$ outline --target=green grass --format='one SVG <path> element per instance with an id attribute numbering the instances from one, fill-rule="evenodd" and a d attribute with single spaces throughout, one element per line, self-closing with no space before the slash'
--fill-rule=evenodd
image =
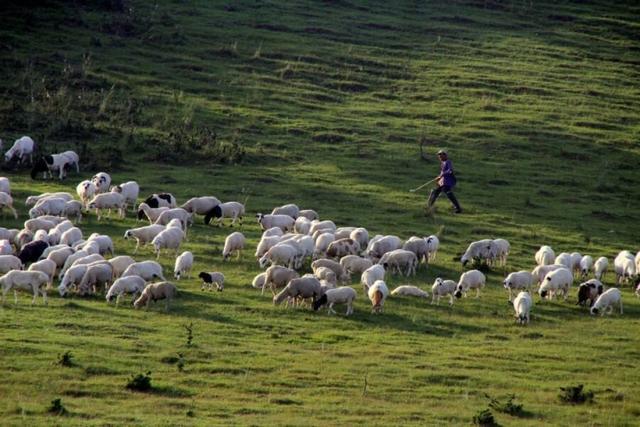
<path id="1" fill-rule="evenodd" d="M 0 126 L 4 143 L 29 133 L 46 153 L 76 147 L 84 161 L 82 173 L 63 183 L 31 181 L 26 172 L 8 171 L 21 220 L 1 218 L 0 226 L 19 228 L 26 217 L 25 196 L 49 190 L 73 190 L 76 183 L 100 170 L 113 171 L 114 182 L 137 179 L 144 194 L 170 190 L 181 202 L 192 196 L 213 194 L 223 200 L 247 201 L 246 234 L 249 246 L 241 260 L 222 264 L 220 254 L 228 229 L 207 228 L 198 221 L 184 247 L 196 254 L 195 272 L 220 269 L 228 279 L 224 293 L 202 292 L 196 278 L 179 282 L 180 296 L 167 314 L 162 303 L 148 312 L 107 305 L 101 297 L 62 299 L 53 294 L 48 307 L 31 307 L 25 294 L 14 307 L 11 296 L 0 312 L 0 360 L 4 369 L 0 408 L 3 424 L 143 425 L 334 424 L 401 425 L 466 424 L 490 403 L 485 394 L 504 402 L 511 394 L 524 409 L 520 417 L 493 412 L 501 425 L 635 425 L 640 412 L 638 369 L 640 305 L 628 286 L 623 289 L 625 314 L 595 319 L 575 304 L 575 290 L 568 302 L 536 303 L 529 327 L 516 326 L 502 286 L 503 269 L 490 272 L 483 298 L 457 301 L 453 308 L 406 298 L 388 299 L 384 315 L 373 317 L 360 287 L 353 318 L 275 307 L 249 285 L 259 271 L 252 254 L 261 234 L 251 215 L 291 201 L 341 225 L 365 226 L 371 234 L 440 235 L 442 248 L 435 263 L 409 279 L 389 277 L 391 287 L 409 282 L 427 289 L 437 276 L 456 279 L 462 270 L 457 258 L 472 239 L 504 237 L 513 245 L 507 271 L 533 267 L 533 253 L 544 243 L 556 249 L 612 258 L 622 249 L 637 251 L 638 148 L 640 98 L 638 62 L 640 9 L 635 3 L 482 1 L 440 2 L 233 2 L 135 1 L 127 13 L 109 10 L 116 2 L 78 2 L 77 7 L 53 2 L 29 9 L 16 2 L 7 3 L 0 34 Z M 435 216 L 423 216 L 424 197 L 407 191 L 437 174 L 437 162 L 419 159 L 419 142 L 425 138 L 430 156 L 441 146 L 449 149 L 459 178 L 458 195 L 466 214 L 451 216 L 446 200 L 440 200 Z M 96 231 L 113 236 L 118 254 L 131 254 L 135 245 L 121 238 L 134 219 L 97 221 L 93 213 L 82 227 L 86 235 Z M 595 394 L 593 402 L 582 405 L 560 403 L 560 388 L 581 385 Z M 150 370 L 153 389 L 146 393 L 127 390 L 127 381 Z M 59 418 L 48 411 L 57 397 L 67 412 Z M 73 354 L 71 367 L 58 363 L 67 350 Z M 193 323 L 193 344 L 188 347 L 186 325 Z M 161 257 L 166 273 L 172 270 L 173 258 Z M 154 257 L 147 247 L 136 258 Z M 242 161 L 233 156 L 244 149 Z"/>

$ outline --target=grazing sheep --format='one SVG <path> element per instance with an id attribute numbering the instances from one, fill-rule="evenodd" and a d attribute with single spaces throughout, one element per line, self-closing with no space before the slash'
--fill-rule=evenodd
<path id="1" fill-rule="evenodd" d="M 314 272 L 321 267 L 326 267 L 330 269 L 335 273 L 336 277 L 339 282 L 344 283 L 350 280 L 350 276 L 346 272 L 340 263 L 333 260 L 327 259 L 319 259 L 321 260 L 316 260 L 311 263 L 311 267 Z"/>
<path id="2" fill-rule="evenodd" d="M 563 252 L 558 255 L 554 261 L 554 264 L 560 264 L 564 266 L 566 268 L 570 270 L 573 270 L 573 261 L 570 253 L 564 252 Z"/>
<path id="3" fill-rule="evenodd" d="M 299 212 L 300 210 L 298 206 L 294 204 L 288 204 L 278 207 L 274 208 L 272 212 L 271 211 L 271 215 L 286 215 L 291 217 L 295 219 L 299 216 Z"/>
<path id="4" fill-rule="evenodd" d="M 14 244 L 18 250 L 19 250 L 24 247 L 27 243 L 29 243 L 33 241 L 34 233 L 29 230 L 25 229 L 19 232 L 16 236 L 14 240 Z"/>
<path id="5" fill-rule="evenodd" d="M 224 282 L 225 278 L 223 274 L 219 272 L 200 272 L 198 276 L 203 282 L 201 289 L 205 290 L 206 287 L 210 291 L 215 283 L 218 292 L 222 292 L 224 288 Z"/>
<path id="6" fill-rule="evenodd" d="M 29 210 L 28 214 L 31 219 L 46 215 L 62 216 L 65 211 L 67 201 L 65 199 L 56 197 L 52 197 L 39 200 L 33 208 Z"/>
<path id="7" fill-rule="evenodd" d="M 58 177 L 61 181 L 65 176 L 65 168 L 72 165 L 76 166 L 77 173 L 79 173 L 79 156 L 73 151 L 66 151 L 62 153 L 42 156 L 34 163 L 30 174 L 32 179 L 36 179 L 37 174 L 44 171 L 44 178 L 47 179 L 47 172 L 52 179 L 53 177 L 53 173 L 58 171 Z"/>
<path id="8" fill-rule="evenodd" d="M 356 228 L 350 233 L 349 237 L 355 241 L 360 245 L 360 248 L 367 248 L 369 241 L 369 235 L 368 230 L 364 229 L 366 228 L 359 227 L 357 228 Z"/>
<path id="9" fill-rule="evenodd" d="M 453 305 L 454 301 L 454 293 L 457 287 L 457 283 L 452 280 L 444 280 L 440 277 L 436 278 L 432 287 L 432 299 L 431 304 L 434 304 L 439 305 L 440 298 L 443 296 L 449 295 L 450 301 L 450 305 Z"/>
<path id="10" fill-rule="evenodd" d="M 5 239 L 1 239 L 3 240 L 0 240 L 0 255 L 8 255 L 13 254 L 13 247 L 10 241 Z M 47 236 L 45 231 L 46 238 L 48 235 Z"/>
<path id="11" fill-rule="evenodd" d="M 574 252 L 570 254 L 572 267 L 571 268 L 572 272 L 576 272 L 576 273 L 580 272 L 580 263 L 583 257 L 580 253 L 576 252 Z"/>
<path id="12" fill-rule="evenodd" d="M 81 202 L 73 200 L 65 203 L 65 206 L 62 215 L 68 218 L 76 218 L 77 223 L 81 223 L 82 219 L 82 212 L 83 206 Z"/>
<path id="13" fill-rule="evenodd" d="M 591 279 L 579 285 L 578 292 L 578 300 L 577 305 L 584 306 L 589 300 L 589 306 L 593 305 L 598 296 L 602 294 L 604 290 L 604 286 L 599 280 L 595 279 Z"/>
<path id="14" fill-rule="evenodd" d="M 57 225 L 52 229 L 50 229 L 48 234 L 49 238 L 49 245 L 56 245 L 60 243 L 61 237 L 64 232 L 74 227 L 73 223 L 68 220 L 62 222 Z"/>
<path id="15" fill-rule="evenodd" d="M 351 232 L 355 230 L 357 228 L 355 227 L 340 227 L 335 229 L 334 235 L 336 236 L 336 240 L 350 237 Z"/>
<path id="16" fill-rule="evenodd" d="M 461 262 L 464 267 L 470 261 L 478 260 L 487 262 L 491 258 L 492 240 L 490 239 L 484 239 L 477 241 L 471 242 L 464 253 L 461 258 Z"/>
<path id="17" fill-rule="evenodd" d="M 415 286 L 411 285 L 402 285 L 395 288 L 391 293 L 391 295 L 398 296 L 410 296 L 424 298 L 429 298 L 429 293 Z"/>
<path id="18" fill-rule="evenodd" d="M 152 208 L 147 204 L 143 202 L 138 205 L 137 219 L 142 221 L 145 217 L 149 220 L 150 224 L 154 224 L 162 213 L 170 209 L 169 207 L 164 206 L 162 207 Z"/>
<path id="19" fill-rule="evenodd" d="M 325 232 L 331 232 L 335 234 L 337 228 L 334 222 L 330 220 L 325 220 L 321 221 L 317 220 L 312 220 L 312 224 L 308 234 L 313 235 L 318 231 L 322 230 Z"/>
<path id="20" fill-rule="evenodd" d="M 620 285 L 624 281 L 622 280 L 627 280 L 636 274 L 635 257 L 629 251 L 625 250 L 619 253 L 616 257 L 614 261 L 614 266 L 616 277 L 616 283 Z"/>
<path id="21" fill-rule="evenodd" d="M 17 212 L 13 206 L 13 198 L 9 194 L 4 192 L 0 192 L 0 211 L 4 209 L 5 207 L 9 209 L 12 213 L 13 214 L 15 219 L 19 218 Z"/>
<path id="22" fill-rule="evenodd" d="M 623 314 L 623 306 L 621 298 L 621 293 L 619 289 L 615 288 L 610 288 L 599 296 L 598 298 L 591 308 L 590 313 L 593 315 L 597 315 L 601 310 L 601 316 L 604 316 L 605 313 L 611 314 L 613 311 L 613 304 L 619 304 L 620 314 Z"/>
<path id="23" fill-rule="evenodd" d="M 10 182 L 8 178 L 4 177 L 0 177 L 0 192 L 5 192 L 3 193 L 11 194 L 10 187 Z"/>
<path id="24" fill-rule="evenodd" d="M 323 232 L 316 237 L 313 258 L 318 259 L 324 257 L 329 247 L 335 240 L 335 235 L 331 232 Z"/>
<path id="25" fill-rule="evenodd" d="M 566 268 L 566 266 L 562 264 L 552 264 L 550 265 L 538 266 L 533 269 L 532 274 L 539 285 L 541 284 L 549 272 L 562 268 Z"/>
<path id="26" fill-rule="evenodd" d="M 391 235 L 387 235 L 382 237 L 374 242 L 370 247 L 367 253 L 369 258 L 373 260 L 372 261 L 377 263 L 386 253 L 402 248 L 402 242 L 400 238 L 396 236 Z"/>
<path id="27" fill-rule="evenodd" d="M 132 238 L 136 240 L 136 246 L 133 253 L 136 254 L 140 246 L 144 246 L 149 243 L 152 242 L 155 237 L 167 227 L 157 224 L 152 224 L 152 225 L 140 227 L 132 229 L 127 230 L 124 235 L 124 239 Z"/>
<path id="28" fill-rule="evenodd" d="M 176 219 L 180 221 L 181 228 L 186 233 L 188 226 L 193 225 L 193 218 L 192 214 L 181 208 L 175 208 L 171 209 L 168 209 L 160 213 L 158 217 L 155 222 L 155 224 L 164 225 L 168 225 L 172 220 Z"/>
<path id="29" fill-rule="evenodd" d="M 144 290 L 146 283 L 144 279 L 138 276 L 129 276 L 127 277 L 117 279 L 111 286 L 106 294 L 105 298 L 108 303 L 113 301 L 115 298 L 115 305 L 118 306 L 121 297 L 126 294 L 132 294 L 132 305 L 135 300 Z"/>
<path id="30" fill-rule="evenodd" d="M 269 249 L 259 260 L 259 264 L 261 268 L 265 268 L 268 264 L 275 265 L 282 265 L 294 269 L 297 263 L 298 251 L 292 245 L 284 243 L 278 243 L 278 244 Z"/>
<path id="31" fill-rule="evenodd" d="M 52 198 L 61 198 L 67 201 L 73 200 L 73 196 L 67 192 L 47 192 L 37 195 L 33 195 L 28 197 L 25 201 L 25 206 L 29 206 L 36 205 L 41 201 L 45 199 Z"/>
<path id="32" fill-rule="evenodd" d="M 256 259 L 260 259 L 268 250 L 277 244 L 281 242 L 281 236 L 263 236 L 257 246 L 255 254 Z"/>
<path id="33" fill-rule="evenodd" d="M 56 265 L 57 269 L 63 267 L 66 261 L 75 251 L 71 247 L 65 246 L 54 250 L 50 252 L 46 255 L 46 259 L 53 261 Z M 43 252 L 43 256 L 47 251 L 51 248 L 46 248 L 48 249 Z"/>
<path id="34" fill-rule="evenodd" d="M 358 242 L 350 238 L 343 238 L 332 241 L 329 245 L 326 252 L 327 256 L 331 258 L 341 258 L 347 255 L 357 255 L 360 251 L 360 246 Z"/>
<path id="35" fill-rule="evenodd" d="M 281 266 L 276 265 L 272 265 L 266 270 L 264 284 L 262 288 L 262 294 L 264 294 L 264 290 L 268 288 L 270 289 L 275 296 L 275 290 L 284 287 L 292 279 L 300 277 L 298 273 L 295 270 Z"/>
<path id="36" fill-rule="evenodd" d="M 142 277 L 146 281 L 150 281 L 155 279 L 166 280 L 163 274 L 161 265 L 154 261 L 142 261 L 130 265 L 123 273 L 121 277 L 125 277 L 135 275 Z"/>
<path id="37" fill-rule="evenodd" d="M 555 253 L 551 247 L 546 245 L 542 245 L 535 255 L 535 260 L 538 266 L 549 265 L 553 264 L 556 257 Z"/>
<path id="38" fill-rule="evenodd" d="M 371 287 L 370 286 L 367 293 L 372 305 L 372 313 L 382 313 L 383 309 L 384 303 L 389 294 L 388 288 L 386 284 L 383 280 L 376 280 Z"/>
<path id="39" fill-rule="evenodd" d="M 262 238 L 267 237 L 279 236 L 283 236 L 284 232 L 281 228 L 277 227 L 272 227 L 263 231 L 262 236 Z"/>
<path id="40" fill-rule="evenodd" d="M 193 264 L 194 259 L 193 255 L 190 251 L 186 251 L 176 258 L 174 269 L 174 277 L 176 280 L 180 280 L 182 276 L 186 275 L 190 280 L 191 276 L 191 271 Z"/>
<path id="41" fill-rule="evenodd" d="M 168 227 L 153 238 L 152 243 L 157 256 L 155 257 L 159 260 L 162 249 L 174 249 L 176 257 L 178 252 L 184 238 L 184 233 L 181 228 L 173 227 Z"/>
<path id="42" fill-rule="evenodd" d="M 323 294 L 320 282 L 317 278 L 306 276 L 304 277 L 291 279 L 281 292 L 273 297 L 273 301 L 274 305 L 278 305 L 287 298 L 297 299 L 298 298 L 303 300 L 311 297 L 314 303 Z"/>
<path id="43" fill-rule="evenodd" d="M 461 274 L 454 296 L 459 299 L 463 294 L 466 298 L 467 292 L 471 289 L 476 289 L 476 298 L 480 298 L 481 289 L 485 286 L 486 278 L 484 274 L 478 270 L 470 270 Z"/>
<path id="44" fill-rule="evenodd" d="M 83 277 L 78 285 L 78 293 L 80 296 L 84 296 L 97 293 L 100 287 L 103 286 L 105 291 L 113 280 L 113 267 L 107 262 L 95 262 L 88 265 Z"/>
<path id="45" fill-rule="evenodd" d="M 227 260 L 233 252 L 237 252 L 237 259 L 240 259 L 242 249 L 244 248 L 245 238 L 243 234 L 239 232 L 234 232 L 226 237 L 224 247 L 222 252 L 223 260 Z"/>
<path id="46" fill-rule="evenodd" d="M 75 249 L 69 248 L 75 252 L 67 256 L 65 261 L 61 269 L 59 269 L 58 278 L 62 278 L 66 271 L 72 266 L 75 261 L 83 258 L 89 255 L 85 250 L 82 250 L 75 251 Z"/>
<path id="47" fill-rule="evenodd" d="M 301 217 L 296 218 L 294 225 L 294 232 L 299 234 L 308 235 L 311 225 L 311 220 L 310 220 L 303 216 L 299 216 Z"/>
<path id="48" fill-rule="evenodd" d="M 352 288 L 347 286 L 326 290 L 323 295 L 314 302 L 313 302 L 312 306 L 315 311 L 318 311 L 322 306 L 327 305 L 328 307 L 327 314 L 337 314 L 333 308 L 334 304 L 347 304 L 346 316 L 353 314 L 353 304 L 357 296 L 356 291 Z"/>
<path id="49" fill-rule="evenodd" d="M 124 255 L 122 256 L 117 256 L 108 260 L 109 264 L 113 267 L 113 277 L 116 278 L 120 277 L 129 266 L 135 263 L 135 260 L 129 256 Z"/>
<path id="50" fill-rule="evenodd" d="M 346 255 L 340 259 L 340 264 L 343 268 L 347 274 L 361 274 L 373 265 L 372 260 L 356 255 Z"/>
<path id="51" fill-rule="evenodd" d="M 277 227 L 286 232 L 293 229 L 295 223 L 295 219 L 290 216 L 286 215 L 264 215 L 259 213 L 255 216 L 263 231 L 275 227 Z"/>
<path id="52" fill-rule="evenodd" d="M 512 301 L 513 296 L 512 291 L 521 289 L 528 290 L 533 286 L 534 276 L 531 272 L 524 270 L 516 272 L 513 272 L 508 275 L 503 282 L 504 288 L 508 290 L 509 296 L 509 301 Z"/>
<path id="53" fill-rule="evenodd" d="M 573 276 L 570 269 L 565 268 L 560 268 L 547 274 L 538 291 L 541 298 L 544 299 L 548 295 L 550 299 L 557 297 L 558 293 L 562 293 L 566 302 L 568 295 L 569 289 L 573 281 Z"/>
<path id="54" fill-rule="evenodd" d="M 205 215 L 209 212 L 216 206 L 221 205 L 221 201 L 215 197 L 211 196 L 205 196 L 201 197 L 195 197 L 190 199 L 181 206 L 184 209 L 188 212 L 194 214 Z"/>
<path id="55" fill-rule="evenodd" d="M 146 204 L 151 208 L 167 207 L 172 209 L 177 207 L 177 202 L 175 198 L 172 194 L 168 193 L 155 193 L 145 199 L 144 202 Z"/>
<path id="56" fill-rule="evenodd" d="M 57 224 L 53 221 L 45 220 L 41 218 L 28 219 L 30 220 L 25 221 L 24 225 L 24 229 L 31 231 L 33 233 L 40 229 L 48 231 L 54 228 Z"/>
<path id="57" fill-rule="evenodd" d="M 440 242 L 439 241 L 438 237 L 435 235 L 431 235 L 427 237 L 426 236 L 425 240 L 427 244 L 427 262 L 431 262 L 435 261 Z"/>
<path id="58" fill-rule="evenodd" d="M 14 270 L 22 270 L 22 264 L 21 260 L 17 257 L 13 255 L 0 255 L 0 273 L 3 274 L 9 271 Z"/>
<path id="59" fill-rule="evenodd" d="M 334 287 L 337 285 L 337 279 L 336 275 L 334 271 L 327 267 L 320 267 L 315 269 L 313 275 L 319 280 L 323 280 L 330 284 Z"/>
<path id="60" fill-rule="evenodd" d="M 97 188 L 96 188 L 95 184 L 88 180 L 84 180 L 77 185 L 76 190 L 78 196 L 82 202 L 85 207 L 91 199 L 95 196 Z"/>
<path id="61" fill-rule="evenodd" d="M 19 231 L 20 230 L 14 229 L 7 229 L 3 227 L 0 227 L 0 239 L 5 239 L 10 241 L 13 242 Z"/>
<path id="62" fill-rule="evenodd" d="M 28 269 L 28 271 L 39 271 L 47 275 L 49 279 L 48 280 L 47 285 L 52 288 L 53 282 L 57 266 L 55 262 L 49 259 L 45 259 L 32 263 Z"/>
<path id="63" fill-rule="evenodd" d="M 264 272 L 255 276 L 252 282 L 252 287 L 258 289 L 263 289 L 266 281 L 267 274 L 268 273 Z"/>
<path id="64" fill-rule="evenodd" d="M 177 288 L 174 284 L 167 282 L 159 282 L 157 283 L 152 283 L 146 286 L 139 297 L 134 302 L 134 307 L 137 309 L 143 306 L 143 305 L 148 309 L 152 301 L 154 302 L 160 300 L 166 300 L 165 307 L 165 311 L 168 311 L 171 300 L 177 296 Z"/>
<path id="65" fill-rule="evenodd" d="M 61 280 L 59 285 L 58 290 L 61 297 L 65 297 L 72 287 L 77 287 L 80 283 L 89 266 L 88 264 L 79 264 L 72 266 L 65 272 L 61 275 Z"/>
<path id="66" fill-rule="evenodd" d="M 124 198 L 124 209 L 126 210 L 129 204 L 135 210 L 136 205 L 139 194 L 139 184 L 135 181 L 129 181 L 116 186 L 111 188 L 111 192 L 115 192 L 121 194 Z"/>
<path id="67" fill-rule="evenodd" d="M 39 230 L 34 234 L 33 239 L 33 241 L 44 241 L 48 243 L 49 243 L 48 237 L 49 237 L 47 232 L 43 230 Z"/>
<path id="68" fill-rule="evenodd" d="M 96 194 L 108 192 L 111 183 L 111 179 L 110 175 L 104 172 L 100 172 L 92 177 L 91 181 L 96 188 Z"/>
<path id="69" fill-rule="evenodd" d="M 601 280 L 604 278 L 608 269 L 608 259 L 605 257 L 600 257 L 595 261 L 594 266 L 594 275 L 596 279 Z"/>
<path id="70" fill-rule="evenodd" d="M 242 220 L 245 213 L 245 209 L 244 205 L 238 202 L 233 201 L 218 204 L 205 214 L 204 222 L 207 226 L 210 223 L 212 218 L 215 218 L 214 223 L 221 227 L 225 218 L 232 218 L 231 227 L 238 221 L 242 226 Z"/>
<path id="71" fill-rule="evenodd" d="M 313 210 L 309 209 L 305 209 L 307 210 L 300 210 L 298 214 L 298 218 L 303 217 L 304 217 L 311 221 L 318 220 L 319 216 L 317 212 Z"/>
<path id="72" fill-rule="evenodd" d="M 6 294 L 13 289 L 14 293 L 14 301 L 16 305 L 18 301 L 17 292 L 19 290 L 29 291 L 33 293 L 33 299 L 31 305 L 35 304 L 37 296 L 41 293 L 45 305 L 47 305 L 46 285 L 50 279 L 46 274 L 39 271 L 28 271 L 12 270 L 0 277 L 0 285 L 2 288 L 2 304 L 5 304 Z"/>
<path id="73" fill-rule="evenodd" d="M 27 136 L 22 136 L 21 138 L 17 139 L 11 147 L 5 153 L 5 162 L 9 162 L 13 160 L 13 159 L 17 159 L 21 164 L 24 163 L 27 157 L 29 158 L 29 163 L 32 164 L 33 160 L 32 158 L 34 150 L 34 143 L 33 139 Z"/>
<path id="74" fill-rule="evenodd" d="M 108 208 L 110 214 L 111 209 L 117 209 L 119 214 L 120 218 L 124 218 L 126 213 L 125 210 L 125 198 L 119 193 L 108 192 L 110 193 L 104 193 L 96 194 L 92 200 L 87 204 L 87 210 L 96 209 L 97 219 L 101 221 L 101 211 Z"/>
<path id="75" fill-rule="evenodd" d="M 402 249 L 398 249 L 385 253 L 377 263 L 383 265 L 386 271 L 390 270 L 406 276 L 415 275 L 418 262 L 416 255 L 413 252 Z"/>
<path id="76" fill-rule="evenodd" d="M 502 266 L 506 266 L 507 259 L 510 249 L 510 244 L 507 240 L 503 239 L 495 239 L 491 241 L 490 258 L 491 262 L 497 262 L 498 265 Z"/>
<path id="77" fill-rule="evenodd" d="M 384 280 L 385 273 L 385 269 L 382 265 L 374 264 L 363 272 L 361 276 L 361 283 L 363 286 L 364 292 L 367 293 L 369 288 L 378 280 Z"/>
<path id="78" fill-rule="evenodd" d="M 46 248 L 49 246 L 47 242 L 41 241 L 33 241 L 24 245 L 21 249 L 17 256 L 21 261 L 24 266 L 30 263 L 35 262 L 38 260 Z"/>
<path id="79" fill-rule="evenodd" d="M 522 325 L 528 324 L 530 320 L 530 311 L 533 305 L 533 301 L 529 293 L 525 291 L 521 291 L 513 301 L 513 305 L 515 312 L 516 321 Z"/>
<path id="80" fill-rule="evenodd" d="M 63 232 L 60 238 L 60 244 L 64 244 L 69 246 L 73 246 L 77 242 L 81 241 L 83 238 L 82 231 L 77 227 L 73 227 Z"/>
<path id="81" fill-rule="evenodd" d="M 581 258 L 581 259 L 579 263 L 579 269 L 582 277 L 585 278 L 589 273 L 593 266 L 593 259 L 590 255 L 586 255 Z"/>
<path id="82" fill-rule="evenodd" d="M 428 246 L 425 238 L 421 238 L 414 236 L 412 236 L 403 244 L 402 249 L 407 250 L 413 252 L 416 256 L 419 263 L 423 261 L 428 264 Z"/>
<path id="83" fill-rule="evenodd" d="M 94 242 L 98 243 L 98 251 L 101 255 L 110 254 L 112 255 L 114 252 L 114 247 L 112 239 L 107 235 L 101 235 L 97 233 L 94 233 L 88 237 L 87 243 Z"/>

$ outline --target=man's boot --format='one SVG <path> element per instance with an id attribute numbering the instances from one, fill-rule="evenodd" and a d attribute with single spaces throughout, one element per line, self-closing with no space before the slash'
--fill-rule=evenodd
<path id="1" fill-rule="evenodd" d="M 451 202 L 454 207 L 454 213 L 462 213 L 462 210 L 458 201 L 452 191 L 447 191 L 445 193 Z"/>

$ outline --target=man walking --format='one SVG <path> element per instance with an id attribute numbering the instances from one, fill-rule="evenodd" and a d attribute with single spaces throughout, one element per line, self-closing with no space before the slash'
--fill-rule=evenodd
<path id="1" fill-rule="evenodd" d="M 453 169 L 451 160 L 449 160 L 447 154 L 444 150 L 440 150 L 437 154 L 441 163 L 440 166 L 440 175 L 435 178 L 437 181 L 438 187 L 432 190 L 428 200 L 427 207 L 431 208 L 439 196 L 443 191 L 451 202 L 454 208 L 454 213 L 461 213 L 462 210 L 455 196 L 452 191 L 456 184 L 456 180 Z"/>

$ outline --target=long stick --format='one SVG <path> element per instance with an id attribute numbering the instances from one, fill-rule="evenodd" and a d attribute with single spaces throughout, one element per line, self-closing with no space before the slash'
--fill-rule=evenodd
<path id="1" fill-rule="evenodd" d="M 437 180 L 439 178 L 435 178 L 431 180 L 414 189 L 410 189 L 409 191 L 411 192 L 415 192 L 421 189 L 431 183 Z"/>

